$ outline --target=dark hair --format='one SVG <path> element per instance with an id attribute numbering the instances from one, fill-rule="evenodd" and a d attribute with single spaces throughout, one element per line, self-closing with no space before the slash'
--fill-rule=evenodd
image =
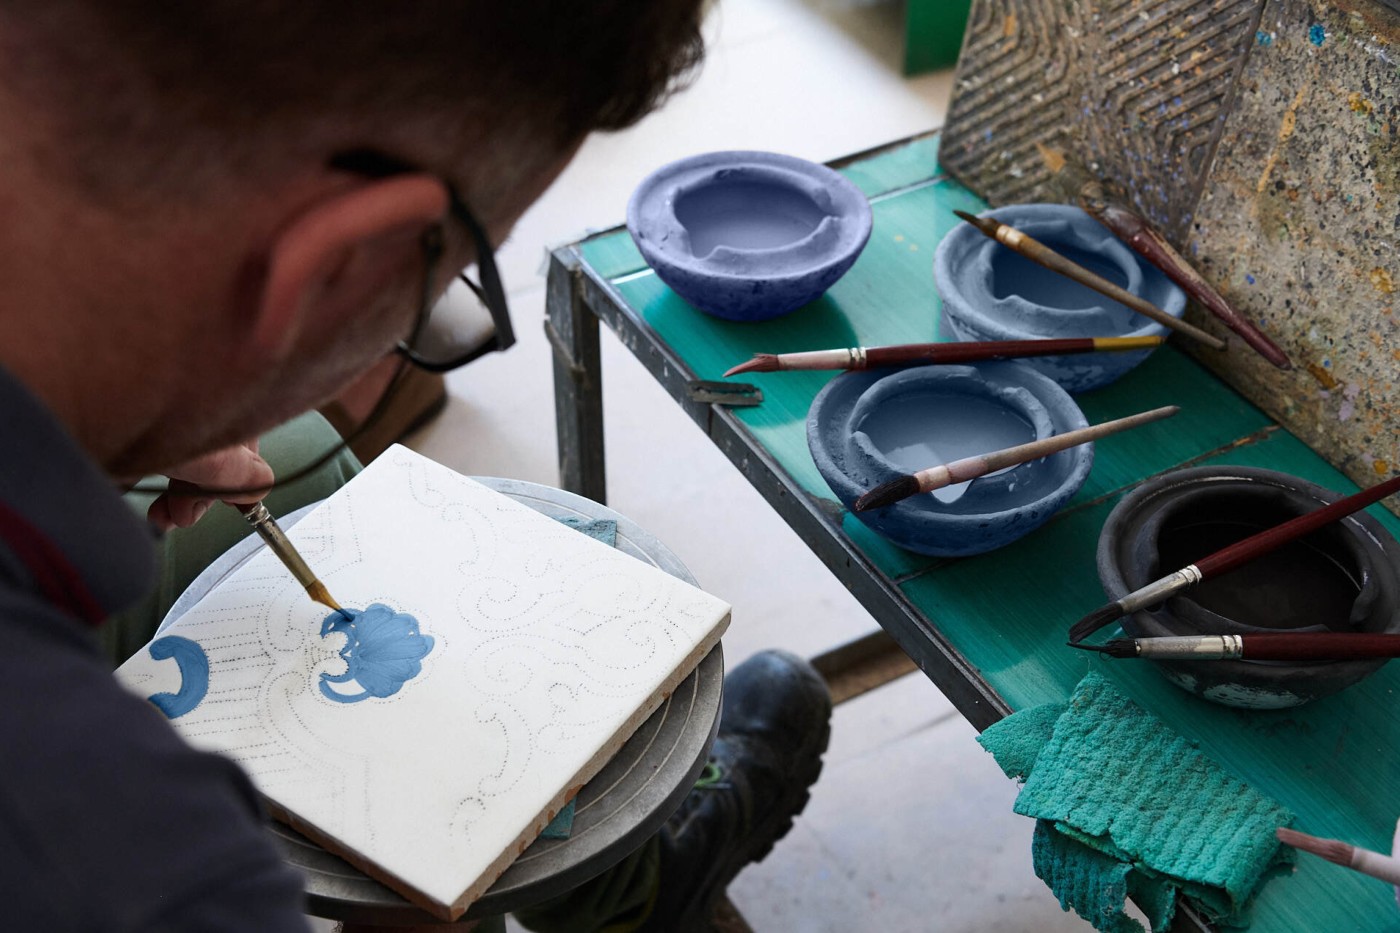
<path id="1" fill-rule="evenodd" d="M 637 121 L 683 82 L 702 57 L 702 0 L 293 0 L 2 0 L 0 55 L 11 59 L 10 75 L 69 111 L 62 137 L 90 139 L 91 153 L 74 155 L 92 176 L 121 170 L 114 162 L 144 148 L 148 159 L 175 161 L 178 148 L 203 147 L 200 159 L 238 161 L 238 151 L 283 133 L 281 144 L 291 148 L 306 129 L 364 137 L 353 141 L 374 146 L 416 121 L 442 131 L 469 124 L 477 135 L 501 131 L 563 146 L 592 130 L 618 130 Z M 48 46 L 41 58 L 46 74 L 16 75 L 13 51 L 36 40 Z"/>

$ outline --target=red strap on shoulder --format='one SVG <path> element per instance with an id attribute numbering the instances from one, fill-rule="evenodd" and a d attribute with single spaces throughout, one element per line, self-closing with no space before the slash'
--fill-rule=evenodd
<path id="1" fill-rule="evenodd" d="M 4 502 L 0 502 L 0 538 L 26 567 L 45 597 L 56 606 L 92 626 L 100 625 L 107 615 L 90 591 L 78 572 L 54 543 L 23 516 Z"/>

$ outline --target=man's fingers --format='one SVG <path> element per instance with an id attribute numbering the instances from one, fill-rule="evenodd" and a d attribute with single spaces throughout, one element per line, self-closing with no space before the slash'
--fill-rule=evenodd
<path id="1" fill-rule="evenodd" d="M 178 493 L 163 493 L 152 504 L 148 510 L 148 520 L 164 531 L 192 526 L 208 511 L 214 501 L 208 498 Z"/>
<path id="2" fill-rule="evenodd" d="M 248 445 L 239 444 L 204 455 L 170 470 L 168 491 L 157 497 L 148 510 L 148 520 L 163 530 L 188 527 L 196 523 L 216 501 L 244 504 L 260 501 L 274 481 L 273 469 Z M 223 489 L 247 489 L 247 492 L 227 493 L 211 492 Z"/>
<path id="3" fill-rule="evenodd" d="M 216 494 L 219 498 L 229 502 L 250 503 L 261 500 L 274 480 L 274 474 L 267 462 L 245 445 L 239 444 L 212 452 L 173 469 L 168 474 L 171 478 L 206 489 L 249 489 L 246 493 Z"/>

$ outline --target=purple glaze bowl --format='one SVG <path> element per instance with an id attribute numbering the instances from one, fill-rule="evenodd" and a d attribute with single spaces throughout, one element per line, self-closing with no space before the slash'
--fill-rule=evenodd
<path id="1" fill-rule="evenodd" d="M 627 226 L 640 252 L 659 277 L 685 300 L 708 314 L 734 321 L 760 321 L 787 314 L 818 298 L 853 265 L 871 234 L 873 214 L 861 189 L 830 168 L 790 156 L 762 151 L 724 151 L 697 155 L 665 165 L 644 179 L 628 201 Z"/>

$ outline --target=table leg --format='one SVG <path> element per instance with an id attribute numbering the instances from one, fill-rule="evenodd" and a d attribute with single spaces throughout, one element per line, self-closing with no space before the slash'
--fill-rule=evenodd
<path id="1" fill-rule="evenodd" d="M 569 250 L 559 250 L 551 255 L 547 284 L 545 329 L 553 350 L 557 444 L 561 488 L 601 503 L 606 503 L 606 486 L 598 319 L 584 303 L 579 285 L 578 259 Z"/>

